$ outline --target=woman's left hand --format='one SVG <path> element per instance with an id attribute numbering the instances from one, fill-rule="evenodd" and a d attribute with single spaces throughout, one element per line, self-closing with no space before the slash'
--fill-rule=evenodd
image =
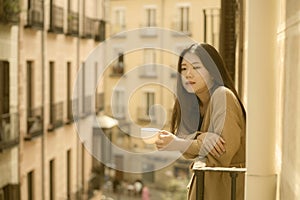
<path id="1" fill-rule="evenodd" d="M 158 137 L 158 141 L 157 139 L 155 143 L 157 148 L 157 149 L 161 150 L 171 150 L 169 149 L 170 148 L 166 149 L 167 145 L 168 147 L 176 138 L 177 137 L 173 134 L 167 131 L 163 130 L 162 129 L 159 133 Z"/>
<path id="2" fill-rule="evenodd" d="M 192 140 L 188 140 L 180 138 L 169 132 L 164 130 L 161 130 L 159 133 L 158 139 L 155 143 L 158 150 L 175 151 L 179 151 L 184 152 L 191 144 Z"/>

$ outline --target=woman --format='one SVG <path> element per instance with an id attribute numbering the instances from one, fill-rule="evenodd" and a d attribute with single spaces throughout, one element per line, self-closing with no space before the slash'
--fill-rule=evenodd
<path id="1" fill-rule="evenodd" d="M 177 84 L 177 94 L 172 117 L 171 132 L 163 130 L 159 132 L 159 138 L 156 142 L 156 145 L 159 150 L 180 150 L 186 158 L 195 159 L 194 166 L 200 162 L 210 167 L 245 167 L 245 141 L 246 113 L 236 91 L 222 59 L 213 46 L 206 44 L 194 44 L 182 52 L 179 58 L 178 65 L 178 70 L 179 74 Z M 230 200 L 230 192 L 231 180 L 229 174 L 218 172 L 206 172 L 205 176 L 204 195 L 205 200 Z M 238 200 L 244 199 L 244 175 L 239 175 L 237 179 L 237 188 L 236 192 Z M 196 181 L 193 175 L 188 194 L 188 199 L 193 200 L 196 198 Z"/>

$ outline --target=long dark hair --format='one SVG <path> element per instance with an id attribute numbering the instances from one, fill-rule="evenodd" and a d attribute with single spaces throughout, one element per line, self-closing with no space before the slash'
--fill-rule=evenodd
<path id="1" fill-rule="evenodd" d="M 179 57 L 177 69 L 178 73 L 177 82 L 177 98 L 176 96 L 171 121 L 171 132 L 176 134 L 182 131 L 187 134 L 189 133 L 193 133 L 201 128 L 202 120 L 199 109 L 201 102 L 199 98 L 195 94 L 187 92 L 184 88 L 182 84 L 181 73 L 181 64 L 183 60 L 184 55 L 189 52 L 193 53 L 199 57 L 204 66 L 208 71 L 214 80 L 214 87 L 210 90 L 211 95 L 218 86 L 224 86 L 231 90 L 239 101 L 242 110 L 245 118 L 246 117 L 246 113 L 243 105 L 235 88 L 232 80 L 227 70 L 224 62 L 222 58 L 216 49 L 212 46 L 208 44 L 204 43 L 202 44 L 194 44 L 187 48 L 183 50 Z"/>

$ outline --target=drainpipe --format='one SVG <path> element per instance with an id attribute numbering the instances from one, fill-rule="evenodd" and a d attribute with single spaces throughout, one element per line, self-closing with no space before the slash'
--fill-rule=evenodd
<path id="1" fill-rule="evenodd" d="M 42 199 L 44 199 L 46 198 L 45 193 L 45 129 L 46 125 L 45 114 L 45 105 L 46 105 L 45 101 L 46 97 L 45 98 L 46 93 L 45 74 L 46 70 L 45 69 L 45 23 L 45 0 L 42 0 L 42 4 L 43 22 L 43 28 L 41 32 L 41 59 L 42 65 L 41 63 L 42 69 L 42 90 L 43 88 L 42 94 L 42 98 L 43 116 L 44 116 L 43 121 L 43 132 L 42 136 L 41 155 L 41 168 L 42 178 L 41 176 L 42 182 Z"/>
<path id="2" fill-rule="evenodd" d="M 42 199 L 45 199 L 45 154 L 45 130 L 46 125 L 45 114 L 45 97 L 46 93 L 45 80 L 45 0 L 42 0 L 42 14 L 43 12 L 42 18 L 43 24 L 43 28 L 41 31 L 41 57 L 42 77 L 42 97 L 43 117 L 43 133 L 41 137 L 41 174 L 42 185 L 41 183 L 42 191 Z"/>
<path id="3" fill-rule="evenodd" d="M 80 19 L 84 20 L 84 18 L 80 17 L 80 0 L 77 0 L 77 2 L 78 16 L 79 16 L 77 28 L 78 28 L 78 35 L 76 47 L 77 60 L 76 58 L 77 66 L 77 76 L 80 69 L 80 33 L 81 35 L 80 28 L 81 27 L 80 24 L 81 20 Z M 76 172 L 77 176 L 77 190 L 76 192 L 80 191 L 81 188 L 80 173 L 79 167 L 81 163 L 80 162 L 80 150 L 79 152 L 80 144 L 80 139 L 78 135 L 77 137 L 76 145 L 77 169 L 76 167 L 77 173 Z M 77 109 L 78 119 L 77 126 L 77 130 L 80 130 L 80 103 L 79 99 L 80 95 L 80 86 L 77 86 L 77 101 L 75 102 L 77 105 L 78 111 Z"/>
<path id="4" fill-rule="evenodd" d="M 246 2 L 246 45 L 246 71 L 247 117 L 247 159 L 246 196 L 248 200 L 255 199 L 274 200 L 276 196 L 277 178 L 275 161 L 276 125 L 276 96 L 275 65 L 277 24 L 278 16 L 276 12 L 278 4 L 272 0 L 252 0 Z"/>

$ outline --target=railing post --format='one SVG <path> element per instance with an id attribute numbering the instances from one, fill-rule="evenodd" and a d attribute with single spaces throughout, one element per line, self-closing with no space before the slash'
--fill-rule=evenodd
<path id="1" fill-rule="evenodd" d="M 204 185 L 205 171 L 201 170 L 197 170 L 195 171 L 196 179 L 196 200 L 204 200 Z"/>
<path id="2" fill-rule="evenodd" d="M 236 172 L 232 172 L 230 173 L 231 179 L 231 200 L 235 200 L 236 198 L 236 182 L 237 174 Z"/>
<path id="3" fill-rule="evenodd" d="M 243 174 L 247 172 L 246 168 L 239 168 L 231 167 L 227 168 L 221 167 L 200 167 L 196 169 L 194 169 L 194 170 L 196 182 L 196 200 L 204 200 L 204 188 L 205 172 L 220 172 L 229 173 L 231 178 L 231 200 L 236 200 L 236 179 L 238 175 L 238 173 L 242 173 Z"/>

